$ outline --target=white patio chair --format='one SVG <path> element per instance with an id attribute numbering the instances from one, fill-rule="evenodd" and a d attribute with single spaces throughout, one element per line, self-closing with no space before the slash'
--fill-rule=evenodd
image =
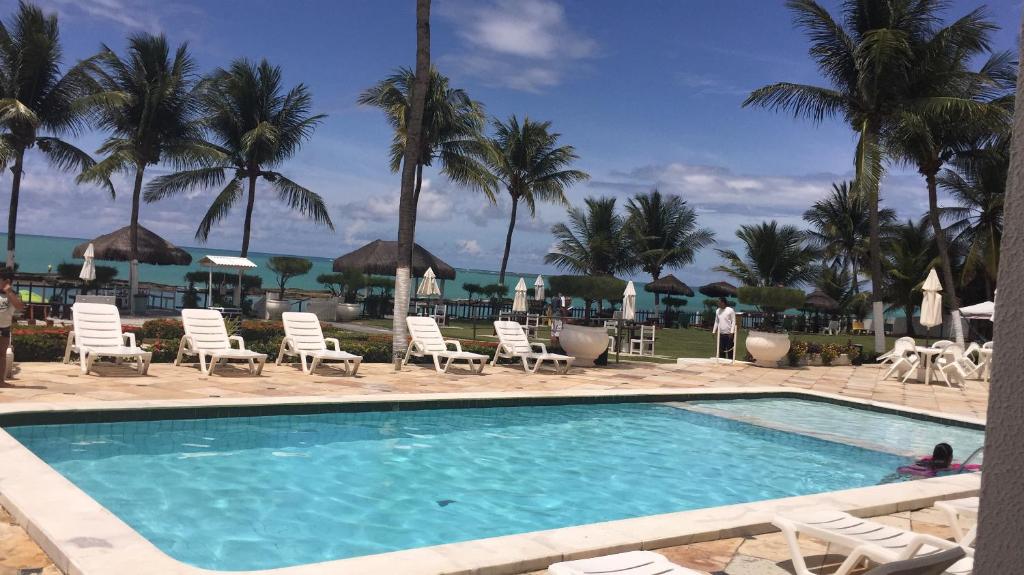
<path id="1" fill-rule="evenodd" d="M 123 333 L 118 309 L 114 305 L 98 303 L 79 303 L 72 305 L 73 330 L 69 332 L 63 363 L 70 363 L 72 353 L 79 353 L 81 373 L 87 374 L 98 357 L 113 357 L 118 364 L 125 359 L 135 359 L 139 375 L 146 375 L 153 354 L 137 347 L 134 333 Z"/>
<path id="2" fill-rule="evenodd" d="M 358 370 L 363 357 L 340 350 L 340 341 L 336 338 L 324 338 L 319 319 L 315 314 L 307 312 L 283 312 L 282 317 L 285 333 L 275 365 L 280 365 L 284 356 L 298 356 L 304 374 L 313 374 L 318 366 L 323 362 L 334 361 L 341 362 L 345 373 L 354 376 Z M 328 349 L 328 344 L 332 345 L 334 349 Z"/>
<path id="3" fill-rule="evenodd" d="M 540 326 L 540 314 L 527 314 L 526 317 L 525 329 L 528 337 L 536 337 Z"/>
<path id="4" fill-rule="evenodd" d="M 911 338 L 902 338 L 895 342 L 893 353 L 893 364 L 883 377 L 882 379 L 886 379 L 893 374 L 904 368 L 905 372 L 900 372 L 903 376 L 901 380 L 904 384 L 911 374 L 920 366 L 921 360 L 919 356 L 914 350 L 914 344 L 905 340 Z"/>
<path id="5" fill-rule="evenodd" d="M 436 321 L 431 317 L 406 317 L 407 325 L 412 338 L 403 361 L 403 365 L 407 364 L 411 356 L 419 357 L 431 356 L 437 373 L 446 373 L 453 361 L 466 361 L 473 372 L 482 373 L 488 357 L 484 355 L 463 351 L 459 340 L 445 340 Z M 453 345 L 456 349 L 450 350 L 448 345 Z M 440 359 L 445 359 L 444 366 L 441 365 Z M 478 368 L 476 362 L 480 363 Z"/>
<path id="6" fill-rule="evenodd" d="M 654 356 L 655 331 L 656 329 L 654 325 L 640 325 L 640 338 L 630 338 L 629 354 L 648 355 Z"/>
<path id="7" fill-rule="evenodd" d="M 433 311 L 433 317 L 438 324 L 448 326 L 448 321 L 447 308 L 446 304 L 435 304 Z"/>
<path id="8" fill-rule="evenodd" d="M 942 349 L 950 345 L 953 345 L 955 342 L 948 340 L 939 340 L 933 343 L 929 346 L 936 349 Z"/>
<path id="9" fill-rule="evenodd" d="M 866 560 L 882 564 L 930 555 L 942 550 L 956 548 L 957 544 L 932 535 L 917 533 L 855 517 L 847 513 L 831 509 L 797 515 L 775 516 L 772 523 L 781 530 L 791 553 L 795 575 L 816 575 L 806 566 L 797 536 L 801 534 L 829 543 L 831 549 L 849 550 L 847 557 L 832 575 L 847 575 Z M 948 568 L 946 573 L 956 575 L 969 575 L 973 569 L 972 549 L 964 549 L 968 556 Z"/>
<path id="10" fill-rule="evenodd" d="M 520 359 L 526 372 L 535 374 L 544 362 L 552 362 L 557 373 L 563 374 L 567 372 L 575 358 L 567 355 L 548 353 L 544 343 L 531 343 L 521 325 L 512 321 L 494 321 L 494 327 L 499 339 L 499 345 L 490 364 L 494 366 L 499 358 Z M 530 366 L 529 360 L 533 360 L 533 367 Z M 535 352 L 533 348 L 539 348 L 540 352 Z"/>
<path id="11" fill-rule="evenodd" d="M 877 359 L 879 364 L 883 364 L 895 361 L 899 357 L 903 355 L 903 353 L 897 353 L 895 345 L 894 348 L 881 355 Z M 895 343 L 898 344 L 902 342 L 912 348 L 916 346 L 916 341 L 910 337 L 902 337 L 897 339 Z M 905 346 L 900 348 L 905 350 Z"/>
<path id="12" fill-rule="evenodd" d="M 586 559 L 555 563 L 549 566 L 548 571 L 550 575 L 701 575 L 701 573 L 672 563 L 663 555 L 650 551 L 630 551 L 627 552 Z"/>
<path id="13" fill-rule="evenodd" d="M 821 333 L 829 335 L 838 335 L 840 331 L 840 322 L 837 320 L 830 320 L 826 326 L 822 329 Z"/>
<path id="14" fill-rule="evenodd" d="M 967 379 L 974 377 L 981 368 L 967 357 L 960 345 L 952 343 L 942 348 L 942 353 L 935 360 L 936 368 L 947 385 L 951 387 L 952 382 L 956 382 L 961 388 L 966 387 Z"/>
<path id="15" fill-rule="evenodd" d="M 259 353 L 245 349 L 244 338 L 236 335 L 229 336 L 221 312 L 213 309 L 182 309 L 182 319 L 185 333 L 180 340 L 178 353 L 174 365 L 180 365 L 184 355 L 198 355 L 201 372 L 206 375 L 212 375 L 217 364 L 231 360 L 243 360 L 248 362 L 250 374 L 260 375 L 267 358 L 266 354 Z M 232 342 L 237 342 L 238 348 L 232 347 Z"/>

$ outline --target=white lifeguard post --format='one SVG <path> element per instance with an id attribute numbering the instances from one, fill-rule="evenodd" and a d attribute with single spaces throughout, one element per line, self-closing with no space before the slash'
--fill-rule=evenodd
<path id="1" fill-rule="evenodd" d="M 238 278 L 236 284 L 234 294 L 235 305 L 241 310 L 241 294 L 242 282 L 241 280 L 244 270 L 258 268 L 257 264 L 247 258 L 231 256 L 210 255 L 206 255 L 199 261 L 199 265 L 208 268 L 208 294 L 206 303 L 206 307 L 211 307 L 212 301 L 212 272 L 217 268 L 228 270 L 236 270 Z"/>

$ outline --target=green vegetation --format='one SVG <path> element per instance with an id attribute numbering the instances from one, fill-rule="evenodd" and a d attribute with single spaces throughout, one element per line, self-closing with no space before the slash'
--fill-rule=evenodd
<path id="1" fill-rule="evenodd" d="M 284 300 L 286 283 L 292 278 L 306 274 L 312 269 L 312 261 L 303 258 L 283 256 L 274 256 L 269 259 L 267 267 L 276 274 L 279 289 L 278 296 L 278 300 Z"/>
<path id="2" fill-rule="evenodd" d="M 585 210 L 572 206 L 568 210 L 569 223 L 554 224 L 551 231 L 556 240 L 555 251 L 547 254 L 544 261 L 565 270 L 582 275 L 601 276 L 634 271 L 638 267 L 625 231 L 625 218 L 615 212 L 615 198 L 610 197 L 596 198 L 585 198 Z"/>
<path id="3" fill-rule="evenodd" d="M 603 300 L 614 301 L 622 300 L 627 281 L 610 276 L 584 276 L 561 275 L 557 276 L 551 276 L 548 280 L 553 295 L 561 294 L 584 300 L 585 304 L 585 311 L 589 313 L 591 303 L 596 302 L 600 304 Z"/>
<path id="4" fill-rule="evenodd" d="M 356 270 L 348 270 L 339 273 L 319 274 L 315 280 L 322 285 L 335 297 L 342 297 L 345 303 L 355 303 L 357 300 L 357 291 L 367 286 L 368 280 L 366 275 Z"/>

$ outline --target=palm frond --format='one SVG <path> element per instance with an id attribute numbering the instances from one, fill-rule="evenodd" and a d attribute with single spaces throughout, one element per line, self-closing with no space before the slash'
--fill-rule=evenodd
<path id="1" fill-rule="evenodd" d="M 182 171 L 158 177 L 150 181 L 145 187 L 144 200 L 148 203 L 152 203 L 179 193 L 222 186 L 226 177 L 225 171 L 233 168 L 230 166 L 216 166 Z"/>
<path id="2" fill-rule="evenodd" d="M 279 199 L 292 209 L 309 218 L 318 224 L 326 226 L 333 231 L 334 226 L 323 198 L 317 194 L 303 187 L 283 176 L 275 173 L 269 180 L 277 192 Z"/>
<path id="3" fill-rule="evenodd" d="M 231 179 L 214 200 L 201 221 L 194 238 L 202 242 L 207 241 L 214 225 L 225 218 L 235 203 L 239 200 L 242 195 L 242 189 L 241 182 L 237 179 Z"/>
<path id="4" fill-rule="evenodd" d="M 77 171 L 82 174 L 94 167 L 96 163 L 90 155 L 73 145 L 54 137 L 38 137 L 36 141 L 38 149 L 45 155 L 52 166 L 63 171 Z M 110 192 L 111 198 L 115 197 L 115 190 L 108 176 L 99 176 L 93 181 Z"/>

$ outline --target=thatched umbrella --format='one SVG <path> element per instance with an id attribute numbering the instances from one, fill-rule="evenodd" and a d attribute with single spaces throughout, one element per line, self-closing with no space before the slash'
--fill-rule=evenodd
<path id="1" fill-rule="evenodd" d="M 723 282 L 715 282 L 702 286 L 697 290 L 702 294 L 710 298 L 727 297 L 736 297 L 737 293 L 737 288 L 730 283 L 722 281 Z"/>
<path id="2" fill-rule="evenodd" d="M 839 309 L 840 305 L 836 300 L 820 290 L 815 290 L 805 298 L 804 308 L 822 311 L 835 311 Z"/>
<path id="3" fill-rule="evenodd" d="M 140 225 L 138 229 L 138 262 L 156 265 L 189 265 L 192 260 L 191 255 L 184 250 L 173 245 L 156 234 Z M 130 240 L 130 225 L 118 230 L 83 243 L 75 247 L 72 254 L 73 258 L 83 258 L 90 243 L 94 245 L 94 259 L 108 261 L 130 261 L 131 257 Z"/>
<path id="4" fill-rule="evenodd" d="M 397 256 L 397 242 L 378 239 L 334 260 L 333 267 L 334 272 L 354 270 L 370 275 L 377 275 L 394 276 L 398 261 Z M 412 267 L 412 275 L 421 278 L 428 268 L 433 270 L 436 278 L 446 280 L 455 279 L 456 275 L 455 269 L 418 244 L 414 244 Z"/>
<path id="5" fill-rule="evenodd" d="M 673 275 L 669 274 L 649 283 L 645 285 L 644 290 L 650 293 L 672 295 L 679 295 L 689 297 L 695 296 L 693 290 L 683 282 Z"/>

